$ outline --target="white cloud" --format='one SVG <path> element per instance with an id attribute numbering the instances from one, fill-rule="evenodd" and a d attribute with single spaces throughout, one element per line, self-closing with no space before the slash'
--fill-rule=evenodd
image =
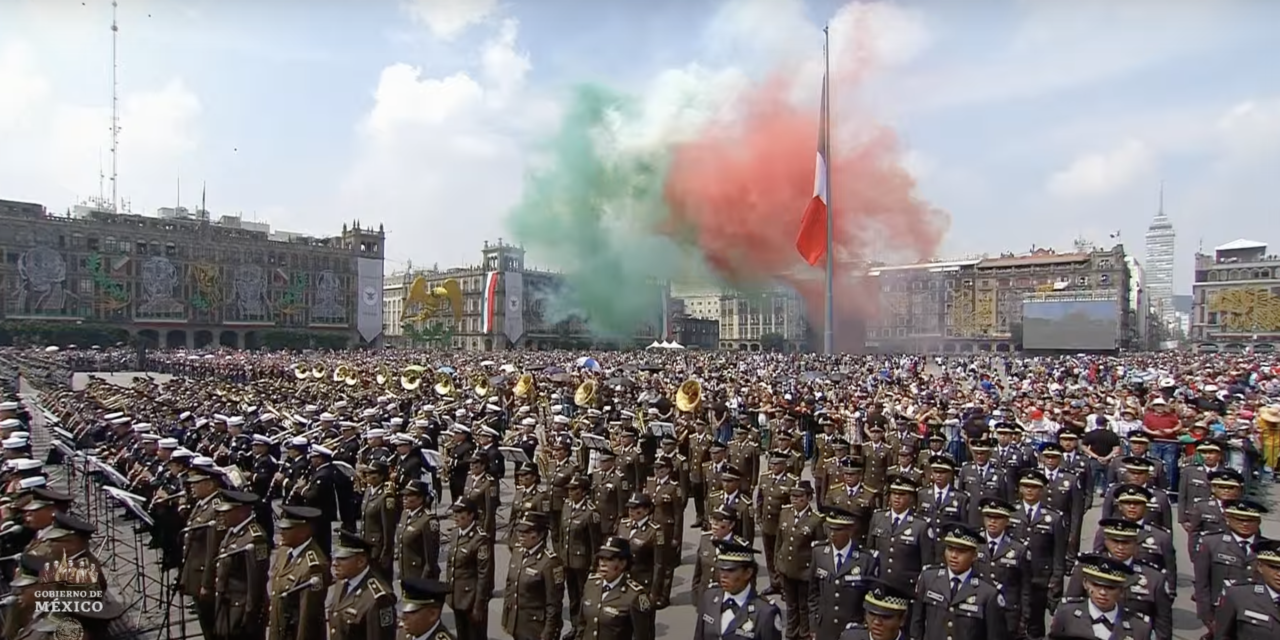
<path id="1" fill-rule="evenodd" d="M 1280 152 L 1280 98 L 1267 100 L 1247 101 L 1238 104 L 1230 109 L 1217 120 L 1215 130 L 1221 135 L 1227 151 L 1232 155 L 1245 159 L 1252 159 Z"/>
<path id="2" fill-rule="evenodd" d="M 30 51 L 21 43 L 11 43 L 0 56 L 0 86 L 19 89 L 0 105 L 0 131 L 9 123 L 22 125 L 5 132 L 5 144 L 0 146 L 0 172 L 12 183 L 8 192 L 11 196 L 46 200 L 55 207 L 98 192 L 100 171 L 110 175 L 111 113 L 110 102 L 83 103 L 84 92 L 77 86 L 55 86 L 45 73 L 20 51 Z M 120 98 L 118 171 L 120 175 L 119 194 L 139 201 L 152 202 L 171 196 L 159 192 L 176 179 L 176 165 L 180 158 L 199 149 L 201 100 L 178 78 L 158 88 L 123 93 Z"/>
<path id="3" fill-rule="evenodd" d="M 449 41 L 461 34 L 465 29 L 483 21 L 495 14 L 498 9 L 498 0 L 406 0 L 406 6 L 415 21 L 431 30 L 436 37 Z"/>
<path id="4" fill-rule="evenodd" d="M 1062 197 L 1090 197 L 1110 194 L 1152 174 L 1155 164 L 1155 159 L 1149 147 L 1141 140 L 1131 139 L 1108 151 L 1085 154 L 1073 161 L 1069 166 L 1050 177 L 1047 187 L 1051 194 Z"/>

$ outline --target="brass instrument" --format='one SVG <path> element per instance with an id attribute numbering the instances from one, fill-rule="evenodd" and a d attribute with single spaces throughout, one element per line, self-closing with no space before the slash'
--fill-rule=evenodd
<path id="1" fill-rule="evenodd" d="M 409 365 L 403 369 L 400 378 L 400 385 L 403 390 L 408 391 L 414 391 L 420 386 L 425 368 L 419 365 Z"/>
<path id="2" fill-rule="evenodd" d="M 487 376 L 482 373 L 477 373 L 472 376 L 473 389 L 472 390 L 478 399 L 484 399 L 492 393 L 493 389 Z"/>
<path id="3" fill-rule="evenodd" d="M 441 372 L 436 374 L 436 382 L 433 388 L 436 394 L 443 397 L 450 397 L 455 395 L 456 391 L 455 384 L 452 377 L 445 373 Z"/>
<path id="4" fill-rule="evenodd" d="M 701 402 L 702 388 L 700 383 L 690 378 L 680 385 L 676 397 L 676 406 L 679 411 L 684 412 L 693 413 L 697 411 Z"/>
<path id="5" fill-rule="evenodd" d="M 341 382 L 347 379 L 354 373 L 351 367 L 345 363 L 337 366 L 332 373 L 331 381 L 335 382 Z"/>
<path id="6" fill-rule="evenodd" d="M 533 397 L 536 393 L 536 383 L 532 373 L 524 373 L 518 380 L 513 390 L 513 395 L 518 398 L 525 399 Z"/>
<path id="7" fill-rule="evenodd" d="M 598 398 L 598 384 L 594 379 L 583 382 L 576 390 L 574 396 L 574 402 L 577 407 L 584 408 L 589 408 L 594 407 Z"/>
<path id="8" fill-rule="evenodd" d="M 383 386 L 387 385 L 394 379 L 389 368 L 387 367 L 385 363 L 379 364 L 375 379 L 378 385 Z"/>
<path id="9" fill-rule="evenodd" d="M 317 363 L 312 365 L 310 374 L 312 379 L 317 380 L 324 378 L 326 374 L 326 370 L 323 364 Z"/>
<path id="10" fill-rule="evenodd" d="M 311 368 L 307 363 L 299 362 L 292 365 L 292 370 L 296 379 L 301 380 L 305 380 L 311 378 Z"/>

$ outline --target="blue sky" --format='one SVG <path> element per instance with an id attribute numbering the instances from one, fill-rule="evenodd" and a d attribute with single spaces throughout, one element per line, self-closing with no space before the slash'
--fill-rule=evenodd
<path id="1" fill-rule="evenodd" d="M 553 128 L 567 88 L 581 81 L 602 82 L 660 102 L 664 82 L 733 74 L 757 78 L 783 60 L 813 65 L 821 53 L 819 25 L 851 8 L 830 0 L 580 1 L 321 0 L 307 3 L 237 0 L 120 0 L 121 192 L 141 212 L 173 204 L 181 175 L 183 204 L 198 205 L 200 182 L 208 182 L 208 206 L 216 214 L 239 212 L 286 230 L 327 234 L 353 218 L 387 225 L 391 265 L 475 263 L 480 242 L 502 235 L 502 216 L 518 197 L 530 145 Z M 932 0 L 863 6 L 873 27 L 872 48 L 881 62 L 866 89 L 847 97 L 897 129 L 922 195 L 953 216 L 943 257 L 1027 250 L 1031 245 L 1067 248 L 1077 236 L 1103 243 L 1117 229 L 1130 251 L 1142 255 L 1142 234 L 1155 211 L 1160 181 L 1166 184 L 1166 209 L 1179 233 L 1178 291 L 1189 290 L 1191 255 L 1201 242 L 1207 248 L 1241 237 L 1280 244 L 1274 183 L 1280 167 L 1280 3 L 1257 0 L 975 0 L 963 3 Z M 14 0 L 0 5 L 0 198 L 34 200 L 59 210 L 98 193 L 99 157 L 107 161 L 110 96 L 110 3 L 105 0 Z M 533 256 L 539 263 L 554 264 L 555 256 Z"/>

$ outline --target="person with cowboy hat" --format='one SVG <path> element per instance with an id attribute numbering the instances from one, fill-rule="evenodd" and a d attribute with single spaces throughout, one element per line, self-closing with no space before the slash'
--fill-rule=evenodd
<path id="1" fill-rule="evenodd" d="M 396 634 L 396 596 L 388 584 L 370 565 L 371 544 L 358 535 L 342 530 L 335 545 L 333 562 L 335 581 L 328 596 L 329 608 L 327 615 L 329 633 L 328 640 L 393 640 Z"/>
<path id="2" fill-rule="evenodd" d="M 272 640 L 325 640 L 327 629 L 325 621 L 325 595 L 331 583 L 330 562 L 313 538 L 313 528 L 322 515 L 318 509 L 295 506 L 283 506 L 277 528 L 284 548 L 276 555 L 274 565 L 270 568 L 268 635 Z"/>
<path id="3" fill-rule="evenodd" d="M 455 640 L 455 636 L 444 626 L 441 616 L 450 587 L 438 580 L 418 577 L 411 577 L 400 581 L 403 598 L 400 603 L 400 630 L 397 635 L 397 640 Z"/>
<path id="4" fill-rule="evenodd" d="M 433 489 L 430 482 L 420 479 L 410 480 L 401 493 L 405 505 L 392 539 L 395 547 L 395 557 L 399 566 L 401 580 L 411 577 L 438 579 L 440 575 L 440 564 L 439 560 L 441 544 L 440 522 L 430 507 L 430 499 Z M 388 569 L 386 576 L 392 576 Z"/>
<path id="5" fill-rule="evenodd" d="M 628 572 L 632 556 L 631 545 L 626 538 L 610 537 L 600 548 L 596 554 L 598 569 L 587 584 L 583 597 L 581 634 L 574 637 L 583 640 L 654 640 L 656 635 L 654 612 L 650 597 L 643 586 L 631 579 Z"/>
<path id="6" fill-rule="evenodd" d="M 502 621 L 503 630 L 512 637 L 522 639 L 556 640 L 561 635 L 565 584 L 565 571 L 563 562 L 548 546 L 548 515 L 539 513 L 527 513 L 515 529 L 519 546 L 513 549 L 506 576 Z"/>

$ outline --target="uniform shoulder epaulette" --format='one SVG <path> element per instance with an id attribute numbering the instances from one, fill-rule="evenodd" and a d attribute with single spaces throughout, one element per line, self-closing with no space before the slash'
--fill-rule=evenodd
<path id="1" fill-rule="evenodd" d="M 846 625 L 845 630 L 862 630 L 866 628 L 863 624 L 855 622 L 851 622 Z"/>
<path id="2" fill-rule="evenodd" d="M 703 530 L 701 533 L 702 536 L 710 536 L 714 533 L 710 530 Z"/>
<path id="3" fill-rule="evenodd" d="M 554 550 L 550 548 L 550 546 L 544 543 L 542 550 L 543 557 L 548 558 L 556 558 L 557 556 Z"/>
<path id="4" fill-rule="evenodd" d="M 661 525 L 650 519 L 647 524 L 650 529 L 655 530 L 661 530 Z"/>
<path id="5" fill-rule="evenodd" d="M 1153 529 L 1162 532 L 1167 533 L 1171 533 L 1171 530 L 1164 527 L 1160 525 L 1148 523 L 1144 525 L 1147 528 Z"/>
<path id="6" fill-rule="evenodd" d="M 1143 622 L 1150 623 L 1150 618 L 1146 614 L 1130 609 L 1128 609 L 1135 617 L 1143 621 Z"/>
<path id="7" fill-rule="evenodd" d="M 314 550 L 308 550 L 305 555 L 308 565 L 312 568 L 317 568 L 322 566 L 318 553 Z"/>
<path id="8" fill-rule="evenodd" d="M 378 578 L 373 580 L 370 580 L 368 584 L 370 592 L 374 595 L 375 598 L 383 598 L 388 595 L 386 590 L 382 586 Z"/>
<path id="9" fill-rule="evenodd" d="M 814 548 L 830 544 L 829 540 L 816 540 L 811 543 L 811 547 Z"/>
<path id="10" fill-rule="evenodd" d="M 254 537 L 266 537 L 265 531 L 256 523 L 250 523 L 248 527 L 249 533 Z"/>
<path id="11" fill-rule="evenodd" d="M 640 592 L 644 592 L 644 586 L 632 579 L 628 576 L 626 583 L 628 587 L 634 591 Z"/>
<path id="12" fill-rule="evenodd" d="M 1088 601 L 1088 599 L 1084 597 L 1065 597 L 1061 599 L 1061 603 L 1066 604 L 1080 604 L 1084 603 Z"/>
<path id="13" fill-rule="evenodd" d="M 437 632 L 433 639 L 434 640 L 453 640 L 447 631 L 440 630 L 442 631 Z"/>
<path id="14" fill-rule="evenodd" d="M 792 479 L 799 480 L 800 476 L 796 474 L 791 473 L 787 473 L 787 477 Z"/>

